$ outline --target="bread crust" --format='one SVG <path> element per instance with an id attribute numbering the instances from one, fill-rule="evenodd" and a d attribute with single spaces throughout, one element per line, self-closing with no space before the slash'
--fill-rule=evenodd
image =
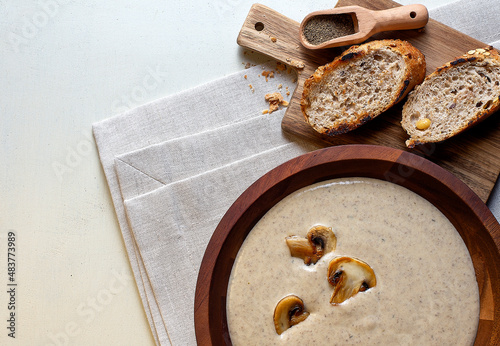
<path id="1" fill-rule="evenodd" d="M 417 84 L 421 83 L 425 76 L 425 57 L 421 52 L 407 41 L 397 40 L 376 40 L 360 45 L 352 46 L 330 63 L 323 66 L 318 67 L 314 74 L 305 81 L 301 101 L 301 110 L 307 122 L 314 130 L 327 137 L 338 135 L 355 129 L 376 117 L 403 99 Z M 356 112 L 355 116 L 340 113 L 335 115 L 341 119 L 331 126 L 326 127 L 314 123 L 310 116 L 311 106 L 311 100 L 314 96 L 314 87 L 320 83 L 334 71 L 340 69 L 348 67 L 356 61 L 367 57 L 381 50 L 382 49 L 388 49 L 393 52 L 402 57 L 404 61 L 404 72 L 398 84 L 394 86 L 397 91 L 392 99 L 388 103 L 380 105 L 375 111 L 369 112 Z M 325 112 L 322 116 L 327 117 L 333 116 Z"/>
<path id="2" fill-rule="evenodd" d="M 440 142 L 450 138 L 462 132 L 484 120 L 494 113 L 500 108 L 499 93 L 493 98 L 482 104 L 467 115 L 467 121 L 458 126 L 454 127 L 452 132 L 444 134 L 439 133 L 430 135 L 415 128 L 416 119 L 412 119 L 412 115 L 415 111 L 414 109 L 410 110 L 414 103 L 418 94 L 430 84 L 435 82 L 436 78 L 452 70 L 464 65 L 472 65 L 480 67 L 486 66 L 497 67 L 500 72 L 500 57 L 497 51 L 493 47 L 489 46 L 488 47 L 471 50 L 462 56 L 458 57 L 438 68 L 424 79 L 423 83 L 417 86 L 410 94 L 403 108 L 402 119 L 401 124 L 411 138 L 406 141 L 407 148 L 412 148 L 419 144 Z M 486 81 L 491 77 L 485 77 Z M 444 103 L 448 100 L 440 100 Z"/>

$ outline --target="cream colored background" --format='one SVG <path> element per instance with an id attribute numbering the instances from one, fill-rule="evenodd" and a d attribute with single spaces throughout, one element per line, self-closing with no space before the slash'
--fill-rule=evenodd
<path id="1" fill-rule="evenodd" d="M 180 91 L 243 69 L 244 63 L 262 61 L 257 54 L 246 55 L 236 44 L 236 36 L 253 1 L 235 0 L 189 1 L 143 1 L 0 0 L 0 344 L 41 345 L 147 345 L 153 342 L 132 275 L 91 132 L 92 123 L 154 99 Z M 17 327 L 15 340 L 8 337 L 6 234 L 10 229 L 16 232 Z M 307 13 L 301 10 L 301 1 L 273 1 L 261 2 L 299 22 Z M 431 9 L 452 1 L 421 1 Z M 334 1 L 317 1 L 317 9 L 333 7 Z"/>

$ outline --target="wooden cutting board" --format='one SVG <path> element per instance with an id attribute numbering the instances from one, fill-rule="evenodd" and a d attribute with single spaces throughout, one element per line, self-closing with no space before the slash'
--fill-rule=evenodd
<path id="1" fill-rule="evenodd" d="M 318 67 L 331 61 L 347 47 L 322 50 L 309 50 L 301 46 L 299 39 L 299 23 L 263 5 L 255 4 L 251 9 L 238 36 L 238 45 L 267 55 L 272 58 L 296 68 L 298 75 L 298 84 L 282 122 L 282 127 L 285 132 L 329 146 L 347 144 L 371 144 L 387 146 L 412 152 L 425 157 L 450 171 L 462 180 L 486 202 L 498 177 L 500 170 L 500 134 L 499 117 L 495 115 L 468 131 L 442 143 L 430 144 L 413 149 L 407 149 L 404 143 L 408 137 L 400 125 L 402 102 L 363 126 L 349 133 L 334 137 L 325 142 L 305 121 L 300 109 L 300 100 L 304 82 Z M 485 47 L 485 44 L 438 22 L 431 19 L 423 30 L 412 30 L 387 32 L 375 35 L 372 39 L 395 38 L 409 41 L 425 55 L 428 75 L 437 68 L 472 49 Z M 336 6 L 357 5 L 376 10 L 391 8 L 401 5 L 389 0 L 340 0 Z"/>

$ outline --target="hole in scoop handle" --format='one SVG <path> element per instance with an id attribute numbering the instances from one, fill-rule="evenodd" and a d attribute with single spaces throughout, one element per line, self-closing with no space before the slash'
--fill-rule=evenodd
<path id="1" fill-rule="evenodd" d="M 402 6 L 386 10 L 374 11 L 373 15 L 375 20 L 374 33 L 385 31 L 399 30 L 416 29 L 424 27 L 427 23 L 429 18 L 427 8 L 423 5 L 418 4 L 414 5 L 410 5 Z"/>

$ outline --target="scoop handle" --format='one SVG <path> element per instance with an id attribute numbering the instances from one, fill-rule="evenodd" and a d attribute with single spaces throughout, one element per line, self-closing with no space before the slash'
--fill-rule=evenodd
<path id="1" fill-rule="evenodd" d="M 424 5 L 417 4 L 413 5 L 406 5 L 386 10 L 374 11 L 375 25 L 372 34 L 384 31 L 416 29 L 424 27 L 427 23 L 429 18 L 427 9 Z"/>

